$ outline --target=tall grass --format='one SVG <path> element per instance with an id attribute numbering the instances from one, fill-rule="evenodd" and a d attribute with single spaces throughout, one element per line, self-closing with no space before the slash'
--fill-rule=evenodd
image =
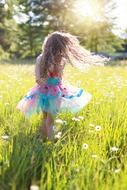
<path id="1" fill-rule="evenodd" d="M 31 185 L 36 185 L 40 187 L 40 190 L 127 190 L 127 125 L 127 67 L 94 67 L 85 72 L 81 72 L 71 67 L 67 67 L 65 78 L 73 85 L 81 87 L 93 95 L 91 102 L 75 116 L 70 113 L 59 114 L 57 117 L 63 120 L 63 124 L 56 123 L 56 133 L 60 131 L 62 135 L 55 144 L 49 141 L 43 142 L 39 135 L 38 127 L 41 123 L 42 115 L 35 115 L 28 119 L 16 109 L 16 105 L 19 101 L 34 84 L 34 65 L 26 64 L 20 65 L 14 64 L 1 64 L 0 67 L 0 137 L 0 190 L 29 190 Z M 79 120 L 72 120 L 73 117 L 77 117 L 82 116 Z"/>

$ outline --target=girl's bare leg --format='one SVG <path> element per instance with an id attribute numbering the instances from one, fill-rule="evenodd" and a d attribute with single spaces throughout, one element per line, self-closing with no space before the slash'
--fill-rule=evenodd
<path id="1" fill-rule="evenodd" d="M 54 120 L 53 116 L 49 113 L 47 113 L 46 125 L 48 138 L 52 140 L 53 138 L 53 130 Z"/>
<path id="2" fill-rule="evenodd" d="M 48 136 L 48 132 L 46 127 L 47 113 L 48 112 L 43 111 L 43 117 L 41 129 L 42 135 L 43 137 L 47 137 Z"/>

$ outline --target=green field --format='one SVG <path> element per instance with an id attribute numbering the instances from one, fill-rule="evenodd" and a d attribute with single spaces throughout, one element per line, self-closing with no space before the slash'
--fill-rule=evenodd
<path id="1" fill-rule="evenodd" d="M 127 190 L 127 67 L 123 66 L 116 66 L 112 67 L 108 66 L 104 67 L 94 67 L 85 72 L 81 72 L 68 66 L 66 69 L 66 78 L 72 85 L 79 86 L 93 95 L 91 102 L 82 110 L 78 114 L 74 115 L 68 113 L 64 113 L 57 116 L 57 118 L 67 121 L 62 124 L 56 123 L 56 133 L 61 132 L 63 133 L 56 143 L 47 142 L 43 142 L 39 135 L 39 129 L 38 127 L 41 123 L 42 115 L 33 115 L 30 119 L 26 119 L 23 114 L 16 109 L 16 105 L 18 102 L 35 83 L 34 80 L 34 65 L 26 64 L 0 64 L 0 190 L 29 190 L 31 185 L 36 185 L 40 187 L 40 190 Z M 76 120 L 71 119 L 74 117 L 78 118 L 78 116 L 83 116 Z"/>

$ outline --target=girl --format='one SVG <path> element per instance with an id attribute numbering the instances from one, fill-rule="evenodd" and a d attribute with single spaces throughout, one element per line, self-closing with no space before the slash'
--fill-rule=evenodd
<path id="1" fill-rule="evenodd" d="M 22 100 L 18 103 L 17 108 L 21 110 L 28 117 L 37 111 L 38 114 L 41 110 L 43 113 L 43 119 L 42 132 L 43 136 L 48 137 L 46 138 L 52 139 L 53 135 L 53 130 L 54 118 L 59 112 L 68 111 L 75 113 L 82 109 L 91 99 L 91 94 L 90 94 L 82 89 L 74 87 L 70 85 L 64 85 L 62 78 L 65 65 L 69 63 L 73 66 L 79 67 L 80 65 L 83 66 L 93 64 L 98 65 L 103 63 L 104 59 L 100 57 L 91 55 L 91 53 L 80 46 L 79 42 L 76 37 L 68 33 L 60 32 L 53 32 L 45 38 L 43 46 L 43 53 L 38 56 L 36 61 L 35 72 L 35 76 L 37 84 L 32 88 L 28 92 L 26 96 L 24 96 Z"/>

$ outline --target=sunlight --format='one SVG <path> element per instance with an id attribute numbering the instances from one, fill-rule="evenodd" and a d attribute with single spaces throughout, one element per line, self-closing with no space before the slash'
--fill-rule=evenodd
<path id="1" fill-rule="evenodd" d="M 78 16 L 83 17 L 87 17 L 91 19 L 92 20 L 99 20 L 100 16 L 99 12 L 96 10 L 98 10 L 97 5 L 95 6 L 96 5 L 92 2 L 88 0 L 77 0 L 75 4 L 74 3 L 74 8 L 77 15 Z"/>

